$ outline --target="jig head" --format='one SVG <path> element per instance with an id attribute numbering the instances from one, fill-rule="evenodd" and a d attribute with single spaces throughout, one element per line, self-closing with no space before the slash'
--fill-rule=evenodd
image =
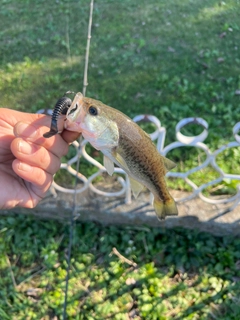
<path id="1" fill-rule="evenodd" d="M 57 102 L 54 107 L 52 117 L 50 131 L 43 134 L 43 135 L 45 138 L 49 138 L 58 133 L 57 120 L 57 119 L 60 114 L 64 115 L 66 114 L 68 109 L 71 105 L 72 104 L 72 100 L 69 97 L 63 96 Z M 64 94 L 74 93 L 70 91 L 69 91 Z"/>

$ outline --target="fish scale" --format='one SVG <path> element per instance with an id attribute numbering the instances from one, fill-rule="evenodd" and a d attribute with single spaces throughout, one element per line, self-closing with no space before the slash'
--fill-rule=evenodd
<path id="1" fill-rule="evenodd" d="M 166 187 L 164 178 L 161 178 L 166 174 L 166 170 L 162 161 L 160 155 L 153 157 L 154 153 L 156 153 L 156 148 L 153 144 L 151 140 L 147 142 L 147 146 L 141 146 L 138 148 L 133 148 L 131 145 L 131 139 L 126 139 L 126 134 L 124 138 L 121 137 L 121 130 L 119 130 L 120 135 L 119 144 L 124 152 L 122 155 L 126 160 L 127 165 L 130 162 L 134 164 L 135 168 L 133 171 L 140 173 L 141 178 L 152 192 L 154 195 L 158 195 L 162 200 L 169 200 L 171 197 L 166 188 L 163 188 L 167 192 L 163 192 L 162 188 L 158 185 L 164 183 Z M 147 147 L 148 152 L 144 154 L 144 149 Z M 152 148 L 150 147 L 152 143 Z M 121 154 L 121 151 L 118 152 Z M 153 190 L 156 189 L 156 191 Z"/>

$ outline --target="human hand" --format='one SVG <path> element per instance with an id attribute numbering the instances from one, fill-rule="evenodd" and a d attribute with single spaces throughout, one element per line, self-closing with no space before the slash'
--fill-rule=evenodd
<path id="1" fill-rule="evenodd" d="M 18 206 L 28 208 L 34 208 L 45 195 L 53 180 L 53 176 L 61 166 L 60 158 L 68 152 L 68 147 L 70 143 L 78 138 L 79 133 L 64 130 L 61 134 L 58 134 L 48 139 L 44 138 L 42 134 L 49 130 L 51 120 L 49 116 L 38 114 L 25 113 L 3 108 L 0 108 L 0 180 L 1 184 L 0 199 L 0 209 L 9 209 Z M 58 122 L 59 129 L 63 129 L 63 119 Z"/>

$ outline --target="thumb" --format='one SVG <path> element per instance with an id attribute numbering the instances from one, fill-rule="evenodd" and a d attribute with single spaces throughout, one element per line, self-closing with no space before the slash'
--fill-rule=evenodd
<path id="1" fill-rule="evenodd" d="M 61 134 L 62 138 L 68 143 L 72 143 L 74 141 L 78 139 L 81 133 L 73 131 L 65 130 L 65 128 Z"/>

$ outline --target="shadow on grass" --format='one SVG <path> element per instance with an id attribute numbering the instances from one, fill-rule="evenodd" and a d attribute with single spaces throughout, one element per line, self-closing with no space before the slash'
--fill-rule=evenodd
<path id="1" fill-rule="evenodd" d="M 240 292 L 240 273 L 239 269 L 240 253 L 240 239 L 228 236 L 222 237 L 215 237 L 209 234 L 181 229 L 167 230 L 143 227 L 106 227 L 93 223 L 76 223 L 74 235 L 68 294 L 67 319 L 85 319 L 91 314 L 95 319 L 120 318 L 138 316 L 142 319 L 186 319 L 193 317 L 208 319 L 216 317 L 220 319 L 236 319 L 240 314 L 238 301 Z M 65 224 L 54 221 L 42 221 L 20 215 L 16 216 L 1 217 L 0 225 L 1 267 L 1 296 L 0 308 L 11 318 L 19 319 L 25 315 L 33 314 L 38 319 L 49 315 L 51 319 L 62 316 L 66 269 L 66 256 L 68 244 L 68 228 Z M 137 263 L 137 267 L 130 266 L 117 256 L 111 254 L 113 246 L 117 248 L 120 254 Z M 14 288 L 11 272 L 12 271 L 17 287 Z M 14 305 L 14 309 L 9 309 L 9 305 Z M 9 265 L 5 260 L 9 257 Z"/>

